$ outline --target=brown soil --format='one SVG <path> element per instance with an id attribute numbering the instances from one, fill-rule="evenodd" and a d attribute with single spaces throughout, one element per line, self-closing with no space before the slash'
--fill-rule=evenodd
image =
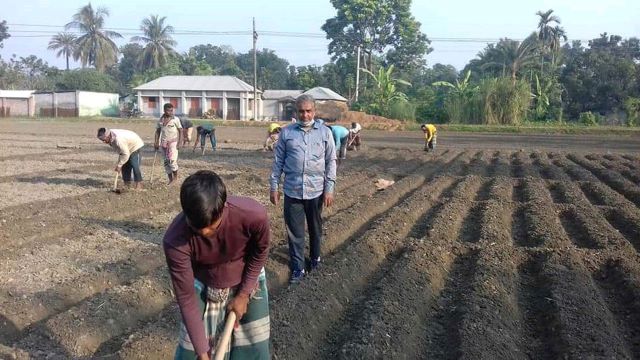
<path id="1" fill-rule="evenodd" d="M 287 245 L 284 235 L 282 209 L 268 204 L 268 183 L 272 154 L 260 151 L 264 128 L 219 128 L 220 149 L 203 157 L 184 149 L 179 156 L 183 177 L 201 168 L 212 169 L 221 174 L 231 193 L 253 197 L 268 207 L 273 237 L 267 270 L 271 293 L 272 349 L 275 359 L 427 358 L 432 359 L 467 358 L 499 359 L 614 358 L 640 358 L 640 158 L 637 138 L 617 139 L 606 147 L 624 151 L 607 153 L 567 136 L 526 137 L 441 134 L 436 153 L 421 152 L 420 134 L 365 132 L 363 150 L 350 153 L 339 168 L 336 203 L 325 211 L 324 265 L 297 287 L 288 288 Z M 94 123 L 0 123 L 3 170 L 0 184 L 0 358 L 72 358 L 172 359 L 180 318 L 173 298 L 160 243 L 165 227 L 179 211 L 178 187 L 166 187 L 160 164 L 156 164 L 154 186 L 143 192 L 127 191 L 120 195 L 109 192 L 116 155 L 94 138 Z M 153 149 L 145 148 L 143 170 L 148 180 L 152 169 Z M 136 130 L 149 142 L 153 129 L 134 123 L 121 126 Z M 373 182 L 380 177 L 396 181 L 385 191 L 376 191 Z M 81 149 L 57 149 L 56 144 L 77 146 Z"/>

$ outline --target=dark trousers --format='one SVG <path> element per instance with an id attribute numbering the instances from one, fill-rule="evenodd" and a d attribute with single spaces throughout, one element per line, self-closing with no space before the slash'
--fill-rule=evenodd
<path id="1" fill-rule="evenodd" d="M 435 150 L 436 145 L 437 137 L 435 134 L 430 141 L 427 141 L 425 138 L 425 145 L 424 150 L 427 151 L 431 150 Z"/>
<path id="2" fill-rule="evenodd" d="M 289 264 L 291 271 L 299 271 L 305 269 L 304 253 L 305 245 L 305 219 L 308 227 L 310 244 L 310 259 L 320 258 L 322 235 L 322 220 L 321 216 L 323 204 L 323 195 L 313 199 L 303 200 L 289 197 L 285 195 L 284 200 L 284 218 L 287 229 L 287 233 L 289 248 L 289 255 L 290 259 Z"/>
<path id="3" fill-rule="evenodd" d="M 348 140 L 348 136 L 346 136 L 341 139 L 340 138 L 341 144 L 341 145 L 339 149 L 335 149 L 338 153 L 338 158 L 341 159 L 346 159 L 347 146 Z"/>
<path id="4" fill-rule="evenodd" d="M 216 150 L 217 144 L 217 140 L 214 128 L 211 132 L 207 131 L 203 131 L 201 134 L 200 141 L 201 148 L 204 148 L 206 141 L 206 137 L 209 137 L 211 145 L 213 150 Z"/>
<path id="5" fill-rule="evenodd" d="M 138 150 L 130 154 L 129 160 L 122 166 L 122 177 L 124 182 L 131 182 L 132 174 L 135 182 L 142 182 L 142 174 L 140 168 L 141 158 L 140 151 Z"/>

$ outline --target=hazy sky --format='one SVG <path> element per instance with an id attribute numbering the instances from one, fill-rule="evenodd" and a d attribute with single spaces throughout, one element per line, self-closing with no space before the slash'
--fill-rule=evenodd
<path id="1" fill-rule="evenodd" d="M 459 70 L 484 47 L 487 40 L 493 42 L 502 36 L 521 40 L 536 28 L 538 17 L 534 14 L 539 10 L 555 9 L 570 39 L 589 40 L 604 32 L 625 37 L 640 36 L 640 0 L 584 0 L 580 1 L 550 0 L 533 1 L 529 0 L 439 1 L 413 1 L 412 13 L 422 25 L 421 29 L 431 40 L 434 51 L 426 57 L 430 66 L 436 63 L 452 64 Z M 282 0 L 262 1 L 252 0 L 222 1 L 210 0 L 206 1 L 186 0 L 168 2 L 155 0 L 104 0 L 91 2 L 94 7 L 103 6 L 110 10 L 110 15 L 106 20 L 106 27 L 122 33 L 125 38 L 115 41 L 121 46 L 138 33 L 141 20 L 151 14 L 166 16 L 168 22 L 178 32 L 201 31 L 219 32 L 230 31 L 247 31 L 251 29 L 251 18 L 255 17 L 258 31 L 310 33 L 320 35 L 316 37 L 289 37 L 261 35 L 258 40 L 258 47 L 271 49 L 294 65 L 323 64 L 330 60 L 326 50 L 328 43 L 321 28 L 326 19 L 336 14 L 329 0 Z M 87 0 L 26 0 L 20 1 L 0 0 L 0 20 L 6 20 L 12 37 L 4 41 L 4 48 L 0 50 L 0 56 L 5 59 L 13 54 L 24 57 L 34 54 L 63 69 L 65 60 L 56 57 L 54 52 L 46 49 L 52 34 L 61 31 L 78 9 L 87 4 Z M 173 37 L 178 41 L 177 49 L 182 52 L 197 44 L 231 45 L 236 52 L 245 52 L 252 47 L 250 35 L 215 35 L 177 34 Z"/>

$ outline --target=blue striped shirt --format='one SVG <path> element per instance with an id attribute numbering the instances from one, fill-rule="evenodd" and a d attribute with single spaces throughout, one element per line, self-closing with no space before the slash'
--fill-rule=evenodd
<path id="1" fill-rule="evenodd" d="M 283 128 L 278 142 L 274 151 L 274 161 L 270 181 L 271 191 L 277 191 L 281 176 L 284 172 L 283 193 L 292 198 L 307 200 L 316 198 L 325 192 L 333 193 L 336 179 L 336 152 L 331 130 L 326 126 L 315 120 L 311 129 L 306 132 L 296 123 Z"/>

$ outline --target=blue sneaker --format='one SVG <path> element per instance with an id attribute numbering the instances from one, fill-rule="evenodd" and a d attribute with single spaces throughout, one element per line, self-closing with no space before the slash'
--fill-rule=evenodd
<path id="1" fill-rule="evenodd" d="M 311 263 L 310 267 L 311 271 L 313 271 L 319 269 L 321 262 L 321 258 L 319 257 L 315 259 L 313 259 L 312 258 Z"/>
<path id="2" fill-rule="evenodd" d="M 303 279 L 305 275 L 305 271 L 303 270 L 294 270 L 291 274 L 289 281 L 290 286 L 291 285 L 300 283 Z"/>

